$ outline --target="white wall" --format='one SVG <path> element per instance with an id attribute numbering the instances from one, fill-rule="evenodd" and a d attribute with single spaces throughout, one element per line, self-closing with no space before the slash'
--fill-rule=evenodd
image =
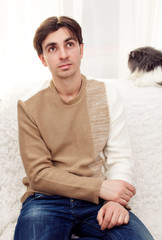
<path id="1" fill-rule="evenodd" d="M 1 56 L 0 60 L 1 72 L 0 82 L 1 86 L 0 91 L 0 98 L 5 98 L 6 94 L 11 94 L 18 89 L 21 94 L 21 88 L 30 87 L 35 83 L 36 84 L 50 77 L 49 73 L 41 64 L 33 48 L 32 43 L 34 32 L 41 22 L 46 18 L 53 15 L 67 15 L 75 18 L 82 25 L 85 48 L 84 58 L 82 62 L 82 70 L 84 74 L 95 77 L 104 78 L 126 78 L 128 74 L 127 61 L 128 53 L 136 47 L 140 47 L 144 45 L 151 45 L 161 49 L 162 35 L 162 0 L 70 0 L 18 0 L 0 0 L 0 27 L 1 31 L 0 46 L 0 52 Z"/>

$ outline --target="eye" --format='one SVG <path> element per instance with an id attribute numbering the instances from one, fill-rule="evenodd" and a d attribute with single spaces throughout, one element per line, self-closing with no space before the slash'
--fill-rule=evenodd
<path id="1" fill-rule="evenodd" d="M 51 46 L 48 50 L 48 52 L 54 52 L 58 49 L 54 46 Z"/>
<path id="2" fill-rule="evenodd" d="M 67 45 L 68 48 L 72 48 L 74 45 L 74 43 L 72 42 L 68 42 Z"/>

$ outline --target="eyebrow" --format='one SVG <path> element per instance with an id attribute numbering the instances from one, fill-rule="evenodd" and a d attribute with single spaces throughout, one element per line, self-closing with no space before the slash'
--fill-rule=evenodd
<path id="1" fill-rule="evenodd" d="M 56 46 L 58 44 L 55 42 L 50 42 L 46 44 L 45 49 L 46 49 L 50 46 Z M 65 38 L 64 43 L 65 43 L 71 40 L 76 41 L 76 39 L 72 37 L 70 37 L 66 39 Z"/>

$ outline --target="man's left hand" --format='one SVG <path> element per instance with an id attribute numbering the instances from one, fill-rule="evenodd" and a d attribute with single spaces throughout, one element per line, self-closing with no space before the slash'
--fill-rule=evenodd
<path id="1" fill-rule="evenodd" d="M 116 202 L 110 201 L 109 200 L 99 211 L 97 217 L 97 219 L 102 230 L 105 230 L 106 228 L 110 229 L 114 227 L 114 226 L 118 226 L 123 224 L 127 224 L 129 221 L 129 213 L 123 206 Z"/>

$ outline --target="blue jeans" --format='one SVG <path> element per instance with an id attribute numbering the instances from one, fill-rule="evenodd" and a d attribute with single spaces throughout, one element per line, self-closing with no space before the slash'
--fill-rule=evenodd
<path id="1" fill-rule="evenodd" d="M 104 201 L 100 199 L 100 203 L 97 205 L 90 202 L 62 197 L 60 196 L 48 196 L 44 194 L 35 193 L 36 194 L 27 198 L 22 207 L 15 231 L 14 240 L 68 240 L 72 239 L 72 234 L 76 234 L 80 239 L 89 240 L 100 240 L 98 239 L 107 240 L 153 240 L 152 236 L 140 220 L 130 211 L 130 220 L 128 224 L 115 227 L 109 230 L 107 229 L 103 231 L 100 227 L 96 218 L 99 210 L 102 206 Z"/>

